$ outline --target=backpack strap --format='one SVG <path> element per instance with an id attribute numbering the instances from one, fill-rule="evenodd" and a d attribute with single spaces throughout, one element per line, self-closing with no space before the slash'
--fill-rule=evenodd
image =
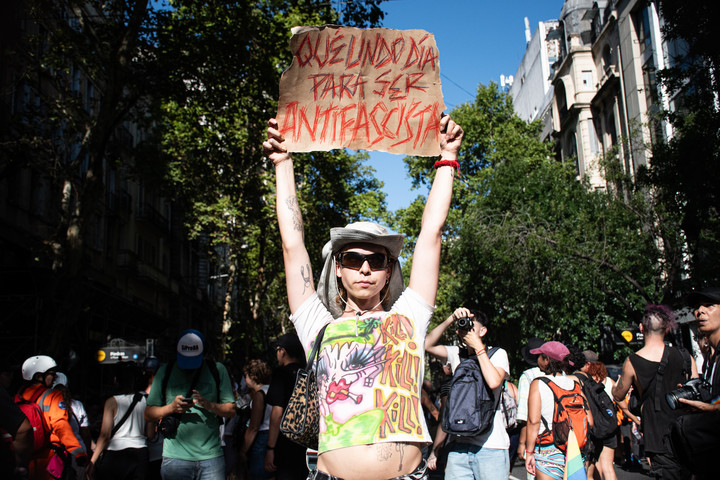
<path id="1" fill-rule="evenodd" d="M 167 404 L 166 399 L 166 392 L 170 377 L 170 374 L 175 362 L 175 359 L 169 361 L 166 367 L 162 381 L 161 386 L 161 398 L 163 406 Z"/>
<path id="2" fill-rule="evenodd" d="M 672 347 L 666 345 L 664 349 L 661 361 L 656 373 L 655 380 L 655 386 L 654 407 L 656 412 L 661 411 L 662 400 L 657 399 L 664 399 L 665 396 L 664 391 L 663 379 L 669 360 L 670 351 Z"/>
<path id="3" fill-rule="evenodd" d="M 495 400 L 494 408 L 493 412 L 497 410 L 501 402 L 503 389 L 504 389 L 505 380 L 503 380 L 502 387 L 500 391 Z M 498 351 L 500 347 L 491 347 L 488 351 L 487 350 L 488 358 L 490 358 Z M 490 390 L 486 383 L 485 382 L 485 386 Z M 479 365 L 479 361 L 476 356 L 476 359 L 478 362 Z"/>
<path id="4" fill-rule="evenodd" d="M 214 379 L 216 387 L 216 399 L 217 403 L 220 403 L 220 380 L 219 371 L 217 365 L 215 361 L 210 361 L 206 363 Z"/>
<path id="5" fill-rule="evenodd" d="M 555 391 L 551 386 L 552 382 L 548 377 L 542 376 L 536 378 L 541 381 L 547 385 L 553 395 L 554 399 L 555 406 L 553 412 L 553 417 L 555 417 L 556 408 L 559 403 L 559 399 Z M 550 427 L 545 419 L 541 413 L 541 421 L 545 427 L 545 431 L 537 437 L 546 437 L 552 434 Z"/>

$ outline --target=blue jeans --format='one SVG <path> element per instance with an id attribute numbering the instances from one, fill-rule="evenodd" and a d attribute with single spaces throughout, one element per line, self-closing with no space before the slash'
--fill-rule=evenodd
<path id="1" fill-rule="evenodd" d="M 267 479 L 274 477 L 274 474 L 266 471 L 264 465 L 269 432 L 268 430 L 258 432 L 254 441 L 252 444 L 248 453 L 248 462 L 250 479 L 254 480 Z"/>
<path id="2" fill-rule="evenodd" d="M 454 443 L 450 445 L 445 472 L 445 479 L 460 480 L 507 480 L 509 475 L 509 457 L 507 449 L 495 449 L 483 448 L 477 445 Z"/>
<path id="3" fill-rule="evenodd" d="M 162 458 L 161 472 L 162 480 L 225 480 L 225 461 L 223 455 L 212 459 L 196 461 L 183 460 L 165 457 Z"/>

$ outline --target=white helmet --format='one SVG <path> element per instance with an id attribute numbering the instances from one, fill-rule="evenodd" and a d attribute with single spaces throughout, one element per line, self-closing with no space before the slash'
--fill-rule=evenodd
<path id="1" fill-rule="evenodd" d="M 68 386 L 68 380 L 66 375 L 62 372 L 57 372 L 57 376 L 52 385 L 54 387 L 53 388 L 58 385 L 61 385 Z"/>
<path id="2" fill-rule="evenodd" d="M 42 355 L 38 355 L 29 358 L 24 362 L 21 369 L 23 378 L 28 381 L 32 380 L 36 373 L 43 373 L 57 366 L 57 365 L 54 359 L 48 356 Z"/>

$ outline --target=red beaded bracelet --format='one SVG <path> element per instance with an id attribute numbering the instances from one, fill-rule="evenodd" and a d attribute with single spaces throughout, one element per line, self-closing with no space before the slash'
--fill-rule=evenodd
<path id="1" fill-rule="evenodd" d="M 436 169 L 443 166 L 450 166 L 455 168 L 455 169 L 459 171 L 459 162 L 456 160 L 439 160 L 435 162 L 434 167 Z"/>

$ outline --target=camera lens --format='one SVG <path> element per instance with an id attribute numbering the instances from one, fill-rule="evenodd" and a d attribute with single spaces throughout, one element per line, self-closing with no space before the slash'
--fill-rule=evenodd
<path id="1" fill-rule="evenodd" d="M 669 406 L 674 410 L 678 408 L 682 404 L 679 400 L 683 398 L 692 400 L 696 399 L 696 394 L 694 389 L 690 386 L 683 386 L 666 394 L 666 400 Z"/>
<path id="2" fill-rule="evenodd" d="M 470 330 L 472 327 L 472 320 L 468 317 L 462 317 L 457 319 L 457 328 L 463 330 Z"/>

